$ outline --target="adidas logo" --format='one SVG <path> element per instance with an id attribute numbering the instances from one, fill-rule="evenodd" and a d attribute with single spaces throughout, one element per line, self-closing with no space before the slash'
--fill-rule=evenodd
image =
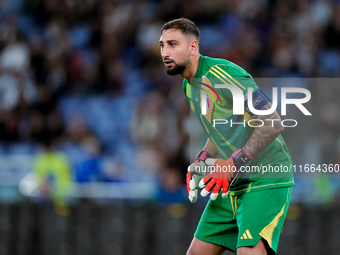
<path id="1" fill-rule="evenodd" d="M 241 239 L 253 239 L 253 238 L 248 229 L 247 229 L 240 238 Z"/>

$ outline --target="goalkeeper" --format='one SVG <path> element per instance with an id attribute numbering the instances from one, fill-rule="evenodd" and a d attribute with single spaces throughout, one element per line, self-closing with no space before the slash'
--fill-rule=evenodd
<path id="1" fill-rule="evenodd" d="M 247 72 L 230 61 L 202 56 L 199 52 L 199 31 L 193 22 L 184 18 L 169 21 L 162 27 L 160 41 L 161 55 L 168 75 L 180 74 L 183 78 L 183 90 L 187 97 L 190 106 L 197 119 L 208 135 L 208 140 L 202 151 L 197 154 L 196 161 L 188 167 L 187 184 L 190 202 L 195 202 L 197 198 L 198 187 L 203 188 L 200 195 L 205 196 L 211 193 L 210 198 L 203 213 L 191 244 L 188 250 L 188 254 L 216 255 L 223 253 L 226 249 L 241 254 L 276 254 L 280 235 L 288 208 L 292 189 L 294 182 L 291 168 L 292 162 L 286 145 L 281 135 L 283 129 L 279 116 L 276 111 L 265 116 L 254 114 L 257 110 L 271 110 L 271 104 L 258 88 L 253 79 Z M 240 169 L 245 166 L 284 166 L 290 172 L 282 173 L 241 173 Z M 250 96 L 254 97 L 253 110 L 246 107 L 243 115 L 233 115 L 233 105 L 234 101 L 245 98 L 245 104 Z M 218 159 L 214 162 L 215 170 L 207 175 L 204 173 L 205 165 L 214 158 Z M 237 98 L 233 97 L 236 90 L 242 92 L 241 97 Z M 222 88 L 216 84 L 228 84 L 230 89 Z M 254 92 L 251 96 L 247 94 L 248 88 L 252 88 Z M 227 171 L 215 171 L 222 168 Z"/>

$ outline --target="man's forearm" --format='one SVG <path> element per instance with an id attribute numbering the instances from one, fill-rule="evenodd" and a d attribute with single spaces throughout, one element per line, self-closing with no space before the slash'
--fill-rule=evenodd
<path id="1" fill-rule="evenodd" d="M 263 121 L 263 126 L 255 128 L 253 133 L 247 142 L 243 147 L 245 151 L 250 157 L 254 158 L 261 152 L 281 134 L 284 128 L 281 124 L 281 119 L 276 111 L 268 116 L 255 116 L 254 120 L 255 119 L 259 119 Z M 266 105 L 263 109 L 269 109 L 270 105 Z M 273 121 L 267 121 L 271 119 Z M 261 122 L 258 124 L 262 124 Z"/>
<path id="2" fill-rule="evenodd" d="M 283 132 L 284 128 L 281 124 L 281 119 L 278 113 L 276 111 L 271 114 L 266 116 L 258 115 L 253 116 L 253 119 L 263 120 L 258 122 L 259 127 L 256 128 L 247 142 L 243 147 L 244 151 L 252 158 L 254 158 L 261 152 L 271 143 Z M 218 153 L 216 148 L 209 138 L 208 138 L 206 143 L 203 149 L 209 153 L 214 158 L 218 157 Z M 270 109 L 272 103 L 269 103 L 263 107 L 262 110 Z"/>
<path id="3" fill-rule="evenodd" d="M 203 149 L 208 152 L 211 156 L 215 158 L 218 157 L 218 153 L 216 148 L 214 144 L 213 144 L 209 138 L 208 138 L 206 143 Z"/>

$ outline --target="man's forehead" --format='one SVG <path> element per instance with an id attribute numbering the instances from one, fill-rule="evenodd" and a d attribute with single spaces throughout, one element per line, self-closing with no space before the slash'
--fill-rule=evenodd
<path id="1" fill-rule="evenodd" d="M 176 29 L 169 29 L 164 31 L 163 31 L 162 35 L 161 33 L 160 41 L 177 40 L 184 39 L 185 37 L 185 36 L 180 30 Z"/>

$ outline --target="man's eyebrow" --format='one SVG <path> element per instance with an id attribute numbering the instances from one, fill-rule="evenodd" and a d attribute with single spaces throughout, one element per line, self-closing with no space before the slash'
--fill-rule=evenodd
<path id="1" fill-rule="evenodd" d="M 165 42 L 169 43 L 174 42 L 179 42 L 177 40 L 173 39 L 172 40 L 168 40 Z"/>
<path id="2" fill-rule="evenodd" d="M 178 42 L 178 41 L 174 39 L 172 39 L 170 40 L 165 41 L 168 43 L 175 42 L 179 43 Z M 159 42 L 159 44 L 163 44 L 164 43 L 161 39 Z"/>

